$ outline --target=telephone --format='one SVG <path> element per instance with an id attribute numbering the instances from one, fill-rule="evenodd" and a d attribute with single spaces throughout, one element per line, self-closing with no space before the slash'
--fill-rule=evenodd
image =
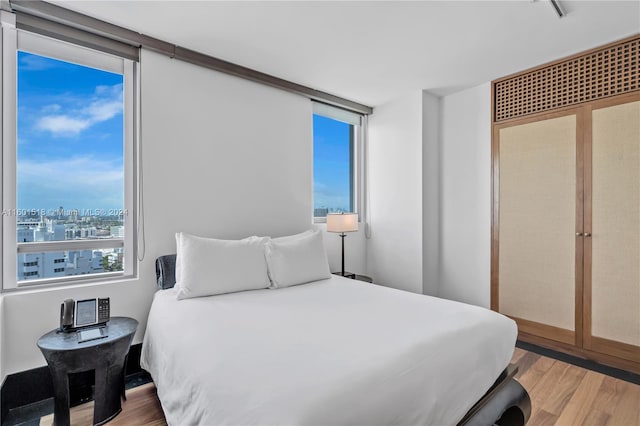
<path id="1" fill-rule="evenodd" d="M 81 328 L 99 325 L 108 322 L 110 317 L 110 298 L 94 298 L 75 301 L 72 299 L 67 299 L 61 304 L 60 317 L 60 331 L 69 332 Z"/>

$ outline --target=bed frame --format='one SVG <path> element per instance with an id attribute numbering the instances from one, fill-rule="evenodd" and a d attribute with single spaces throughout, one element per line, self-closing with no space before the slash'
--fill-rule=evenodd
<path id="1" fill-rule="evenodd" d="M 531 401 L 527 392 L 514 377 L 518 370 L 517 366 L 510 364 L 501 374 L 486 394 L 472 407 L 458 424 L 458 426 L 477 426 L 500 425 L 516 426 L 525 425 L 531 416 Z M 175 277 L 176 255 L 172 254 L 156 258 L 156 275 L 158 288 L 162 290 L 172 288 L 175 284 Z"/>

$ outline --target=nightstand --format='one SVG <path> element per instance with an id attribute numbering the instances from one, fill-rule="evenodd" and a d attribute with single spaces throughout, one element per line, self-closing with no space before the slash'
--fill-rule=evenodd
<path id="1" fill-rule="evenodd" d="M 345 271 L 345 273 L 344 277 L 366 282 L 371 283 L 373 282 L 372 278 L 364 275 L 361 275 L 350 272 Z M 342 272 L 334 272 L 333 274 L 335 275 L 342 276 Z"/>
<path id="2" fill-rule="evenodd" d="M 37 343 L 47 362 L 53 381 L 55 401 L 54 418 L 54 424 L 58 426 L 70 424 L 69 401 L 69 373 L 74 373 L 95 370 L 94 412 L 93 424 L 98 425 L 105 423 L 121 412 L 121 397 L 125 399 L 124 378 L 126 361 L 133 338 L 137 329 L 138 323 L 135 319 L 124 317 L 112 317 L 105 327 L 106 337 L 79 343 L 77 332 L 61 332 L 57 329 L 51 331 L 40 338 Z"/>

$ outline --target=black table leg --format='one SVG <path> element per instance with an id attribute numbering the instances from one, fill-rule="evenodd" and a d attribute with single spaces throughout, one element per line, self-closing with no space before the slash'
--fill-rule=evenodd
<path id="1" fill-rule="evenodd" d="M 125 356 L 124 364 L 122 369 L 122 373 L 120 377 L 120 384 L 119 386 L 121 390 L 121 396 L 123 401 L 126 401 L 126 391 L 125 387 L 126 377 L 127 364 L 128 360 L 128 352 L 126 358 Z"/>
<path id="2" fill-rule="evenodd" d="M 70 426 L 69 378 L 66 370 L 62 369 L 56 369 L 50 368 L 51 375 L 52 375 L 55 399 L 53 426 Z"/>
<path id="3" fill-rule="evenodd" d="M 99 425 L 105 423 L 113 418 L 121 412 L 121 390 L 120 386 L 123 364 L 119 363 L 108 366 L 100 367 L 95 370 L 95 387 L 94 398 L 95 402 L 94 409 L 94 424 Z"/>

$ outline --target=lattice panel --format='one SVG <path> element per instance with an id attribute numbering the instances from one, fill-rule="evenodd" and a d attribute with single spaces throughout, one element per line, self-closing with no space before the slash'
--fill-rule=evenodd
<path id="1" fill-rule="evenodd" d="M 495 122 L 582 103 L 633 91 L 640 90 L 640 64 L 639 60 L 640 36 L 633 39 L 555 64 L 524 73 L 502 81 L 495 83 Z"/>

